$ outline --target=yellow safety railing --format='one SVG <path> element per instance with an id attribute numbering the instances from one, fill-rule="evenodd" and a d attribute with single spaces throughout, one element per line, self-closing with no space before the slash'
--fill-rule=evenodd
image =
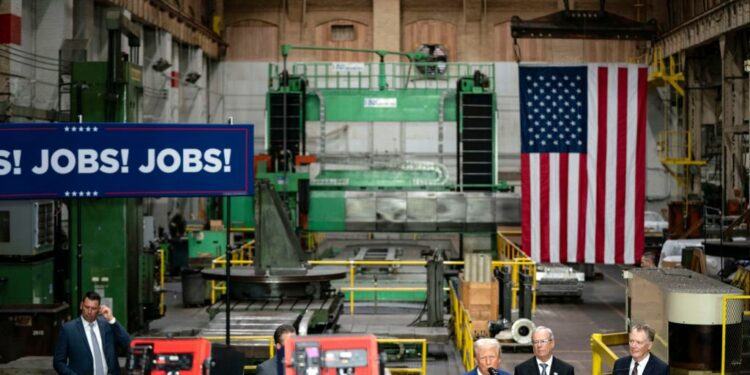
<path id="1" fill-rule="evenodd" d="M 523 252 L 521 248 L 514 242 L 509 237 L 517 237 L 522 234 L 520 230 L 499 230 L 497 233 L 497 243 L 498 259 L 503 259 L 508 260 L 503 262 L 493 262 L 493 271 L 495 267 L 510 266 L 512 279 L 512 309 L 517 308 L 517 297 L 520 286 L 520 282 L 519 277 L 521 273 L 525 273 L 531 276 L 532 282 L 532 312 L 536 312 L 536 297 L 537 283 L 536 278 L 537 266 L 536 262 Z"/>
<path id="2" fill-rule="evenodd" d="M 604 373 L 602 367 L 603 365 L 607 365 L 611 370 L 614 366 L 614 364 L 618 357 L 609 347 L 612 346 L 627 345 L 629 341 L 629 336 L 628 332 L 619 332 L 615 333 L 595 333 L 590 336 L 590 344 L 592 352 L 592 375 L 601 375 Z"/>
<path id="3" fill-rule="evenodd" d="M 230 263 L 233 266 L 247 266 L 253 264 L 252 255 L 254 248 L 255 241 L 253 240 L 243 245 L 239 250 L 232 253 Z M 211 287 L 211 303 L 215 305 L 217 298 L 217 292 L 221 292 L 223 294 L 226 290 L 225 282 L 221 281 L 211 280 L 210 289 Z M 211 261 L 211 268 L 213 269 L 218 266 L 222 267 L 226 267 L 226 256 L 220 256 Z M 240 228 L 232 228 L 236 230 Z"/>
<path id="4" fill-rule="evenodd" d="M 378 292 L 403 292 L 426 291 L 426 287 L 355 287 L 356 266 L 371 266 L 375 265 L 392 266 L 426 266 L 427 261 L 421 260 L 389 261 L 376 261 L 354 260 L 313 260 L 306 262 L 311 265 L 338 266 L 345 266 L 349 267 L 349 286 L 340 289 L 349 292 L 349 299 L 350 315 L 354 315 L 355 305 L 355 292 L 363 292 L 367 291 Z"/>
<path id="5" fill-rule="evenodd" d="M 421 344 L 421 368 L 396 368 L 386 367 L 392 373 L 418 373 L 422 375 L 426 375 L 427 363 L 427 339 L 394 339 L 378 338 L 377 341 L 380 344 Z"/>
<path id="6" fill-rule="evenodd" d="M 457 294 L 452 285 L 449 288 L 449 294 L 454 333 L 457 348 L 460 352 L 462 357 L 462 362 L 466 370 L 473 368 L 474 364 L 474 360 L 473 343 L 474 339 L 472 333 L 472 323 L 470 315 L 458 298 Z"/>
<path id="7" fill-rule="evenodd" d="M 158 249 L 160 266 L 159 271 L 159 308 L 160 316 L 164 316 L 166 311 L 165 302 L 165 295 L 164 297 L 165 291 L 164 287 L 165 281 L 165 253 L 164 249 Z"/>
<path id="8" fill-rule="evenodd" d="M 680 96 L 686 95 L 681 85 L 685 80 L 684 74 L 681 72 L 677 63 L 672 55 L 666 58 L 670 62 L 666 65 L 662 48 L 654 48 L 651 52 L 652 56 L 652 60 L 649 68 L 650 72 L 648 79 L 649 84 L 653 86 L 658 87 L 666 85 L 670 85 Z"/>
<path id="9" fill-rule="evenodd" d="M 269 353 L 269 358 L 272 358 L 275 354 L 275 347 L 273 339 L 273 336 L 231 336 L 232 343 L 243 342 L 264 341 L 268 341 Z M 227 338 L 224 336 L 206 336 L 202 338 L 204 338 L 210 341 L 217 342 L 222 342 Z M 254 370 L 258 367 L 255 365 L 247 365 L 243 367 L 245 372 Z"/>
<path id="10" fill-rule="evenodd" d="M 662 163 L 669 164 L 701 165 L 706 164 L 706 160 L 693 160 L 693 149 L 692 132 L 685 130 L 668 130 L 660 133 L 658 146 L 659 156 Z"/>
<path id="11" fill-rule="evenodd" d="M 356 287 L 356 269 L 360 266 L 414 266 L 423 267 L 427 265 L 427 261 L 420 260 L 381 261 L 363 260 L 311 260 L 306 263 L 312 266 L 341 266 L 348 267 L 349 279 L 349 286 L 340 289 L 349 293 L 349 311 L 352 316 L 355 310 L 355 292 L 413 292 L 426 291 L 426 287 Z M 532 278 L 532 311 L 536 312 L 536 263 L 527 256 L 504 235 L 507 233 L 512 234 L 516 232 L 498 232 L 498 244 L 503 243 L 502 248 L 498 246 L 498 253 L 502 260 L 492 262 L 493 269 L 507 266 L 511 268 L 513 285 L 512 289 L 513 303 L 512 308 L 516 308 L 519 285 L 519 273 L 524 272 L 530 274 Z M 217 292 L 225 293 L 226 289 L 224 282 L 211 280 L 211 304 L 217 303 Z M 231 261 L 232 265 L 244 266 L 253 264 L 252 260 L 235 256 L 237 252 L 235 252 Z M 225 256 L 220 256 L 212 261 L 212 268 L 219 266 L 224 267 L 226 263 Z M 444 261 L 443 265 L 463 267 L 464 262 L 462 261 Z M 252 250 L 254 241 L 246 245 Z M 242 250 L 239 254 L 246 254 Z M 507 255 L 511 254 L 512 258 Z"/>

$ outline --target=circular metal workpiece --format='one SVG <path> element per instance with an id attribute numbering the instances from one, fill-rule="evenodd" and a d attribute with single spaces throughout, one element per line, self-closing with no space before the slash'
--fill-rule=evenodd
<path id="1" fill-rule="evenodd" d="M 304 273 L 282 274 L 272 274 L 268 275 L 264 274 L 257 275 L 254 268 L 250 267 L 231 267 L 230 278 L 231 282 L 246 283 L 273 284 L 304 283 L 329 281 L 346 278 L 347 271 L 336 271 L 313 269 L 308 270 Z M 202 274 L 205 279 L 221 281 L 226 280 L 225 268 L 216 268 L 214 269 L 203 269 Z"/>

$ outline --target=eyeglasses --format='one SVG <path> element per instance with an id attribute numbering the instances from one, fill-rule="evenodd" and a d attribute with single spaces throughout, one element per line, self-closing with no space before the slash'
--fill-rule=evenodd
<path id="1" fill-rule="evenodd" d="M 534 345 L 544 345 L 553 341 L 552 339 L 543 339 L 541 340 L 533 340 L 530 342 Z"/>

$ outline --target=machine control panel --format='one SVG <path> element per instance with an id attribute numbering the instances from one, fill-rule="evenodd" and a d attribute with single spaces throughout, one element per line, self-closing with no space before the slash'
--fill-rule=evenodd
<path id="1" fill-rule="evenodd" d="M 330 368 L 341 368 L 362 367 L 366 367 L 368 363 L 367 360 L 367 350 L 355 349 L 353 350 L 333 350 L 325 351 L 323 355 L 325 367 Z"/>
<path id="2" fill-rule="evenodd" d="M 343 374 L 360 375 L 379 375 L 383 372 L 379 357 L 376 337 L 372 335 L 327 335 L 317 336 L 291 337 L 285 344 L 285 375 L 339 375 Z"/>

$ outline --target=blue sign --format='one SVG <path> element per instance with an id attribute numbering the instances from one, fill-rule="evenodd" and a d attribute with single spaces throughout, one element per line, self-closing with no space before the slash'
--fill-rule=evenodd
<path id="1" fill-rule="evenodd" d="M 170 125 L 148 124 L 84 123 L 25 124 L 10 123 L 0 125 L 0 199 L 38 199 L 116 197 L 207 196 L 253 195 L 253 125 L 174 124 Z"/>

